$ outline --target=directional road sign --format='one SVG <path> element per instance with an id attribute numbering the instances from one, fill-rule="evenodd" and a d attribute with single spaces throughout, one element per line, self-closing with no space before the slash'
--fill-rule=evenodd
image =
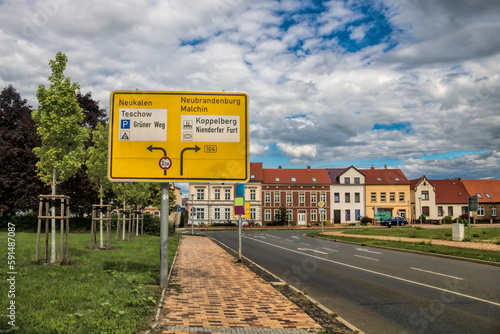
<path id="1" fill-rule="evenodd" d="M 248 94 L 240 92 L 171 92 L 149 91 L 116 91 L 111 93 L 110 110 L 110 123 L 108 177 L 113 181 L 138 181 L 159 182 L 182 181 L 247 182 L 249 176 L 249 123 Z"/>

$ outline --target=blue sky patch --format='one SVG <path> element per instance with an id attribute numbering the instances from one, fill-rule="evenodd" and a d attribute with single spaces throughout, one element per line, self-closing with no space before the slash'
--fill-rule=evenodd
<path id="1" fill-rule="evenodd" d="M 398 131 L 406 133 L 410 133 L 412 129 L 412 126 L 410 122 L 399 122 L 395 123 L 383 124 L 375 123 L 372 129 L 373 130 L 381 130 L 394 131 Z"/>

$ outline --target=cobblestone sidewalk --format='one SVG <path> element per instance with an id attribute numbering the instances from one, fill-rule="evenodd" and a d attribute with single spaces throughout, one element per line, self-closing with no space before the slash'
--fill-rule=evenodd
<path id="1" fill-rule="evenodd" d="M 164 306 L 168 310 L 168 314 L 159 321 L 164 334 L 189 333 L 232 333 L 295 334 L 316 333 L 322 327 L 272 286 L 236 260 L 207 237 L 184 236 L 182 240 Z"/>

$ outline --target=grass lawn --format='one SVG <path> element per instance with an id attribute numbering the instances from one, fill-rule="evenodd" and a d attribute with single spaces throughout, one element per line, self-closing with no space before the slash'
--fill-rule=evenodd
<path id="1" fill-rule="evenodd" d="M 383 228 L 380 229 L 376 228 L 350 229 L 344 232 L 347 234 L 358 234 L 360 237 L 353 237 L 325 235 L 321 235 L 321 233 L 309 233 L 310 236 L 357 243 L 362 244 L 394 248 L 411 250 L 439 254 L 456 256 L 495 262 L 500 262 L 500 252 L 446 246 L 431 244 L 432 239 L 452 240 L 452 236 L 451 225 L 450 228 L 436 229 L 425 229 L 417 227 Z M 470 228 L 465 228 L 465 234 L 466 240 L 488 242 L 497 244 L 500 239 L 500 228 L 482 228 L 472 227 Z M 409 242 L 382 240 L 363 238 L 363 235 L 373 235 L 418 238 L 429 239 L 429 242 Z"/>
<path id="2" fill-rule="evenodd" d="M 90 250 L 86 248 L 91 234 L 74 233 L 70 235 L 70 249 L 71 265 L 32 265 L 35 255 L 36 233 L 16 233 L 15 258 L 15 297 L 9 296 L 12 291 L 9 281 L 7 257 L 7 232 L 0 232 L 0 297 L 0 333 L 9 332 L 13 328 L 8 322 L 12 320 L 6 317 L 7 309 L 12 301 L 15 301 L 15 325 L 18 329 L 11 333 L 48 333 L 134 333 L 146 329 L 155 312 L 161 293 L 159 285 L 159 262 L 160 242 L 159 237 L 152 236 L 136 237 L 130 242 L 112 240 L 112 250 Z M 178 243 L 179 237 L 169 237 L 169 262 L 173 259 Z"/>
<path id="3" fill-rule="evenodd" d="M 395 227 L 389 228 L 385 227 L 381 228 L 373 228 L 353 229 L 344 232 L 348 234 L 371 235 L 388 236 L 431 239 L 452 240 L 452 227 L 435 229 L 436 228 L 423 228 L 416 226 L 409 226 L 405 227 Z M 464 227 L 464 241 L 483 242 L 495 243 L 496 244 L 500 243 L 500 228 Z"/>

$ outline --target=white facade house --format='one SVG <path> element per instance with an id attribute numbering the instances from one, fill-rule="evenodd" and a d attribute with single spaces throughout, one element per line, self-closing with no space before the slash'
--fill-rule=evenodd
<path id="1" fill-rule="evenodd" d="M 234 214 L 233 210 L 234 202 L 234 183 L 210 183 L 190 183 L 189 188 L 190 197 L 187 202 L 189 209 L 195 212 L 189 216 L 188 225 L 211 225 L 231 222 L 236 223 L 238 219 Z M 253 224 L 262 225 L 262 217 L 261 213 L 262 201 L 261 177 L 262 171 L 262 164 L 252 163 L 250 180 L 245 185 L 245 202 L 250 204 L 250 218 L 244 218 L 244 224 L 248 225 Z"/>
<path id="2" fill-rule="evenodd" d="M 337 224 L 342 224 L 358 222 L 365 214 L 365 175 L 354 167 L 350 167 L 341 169 L 326 169 L 330 178 L 331 184 L 330 188 L 331 204 L 330 209 L 331 211 L 332 223 Z"/>

